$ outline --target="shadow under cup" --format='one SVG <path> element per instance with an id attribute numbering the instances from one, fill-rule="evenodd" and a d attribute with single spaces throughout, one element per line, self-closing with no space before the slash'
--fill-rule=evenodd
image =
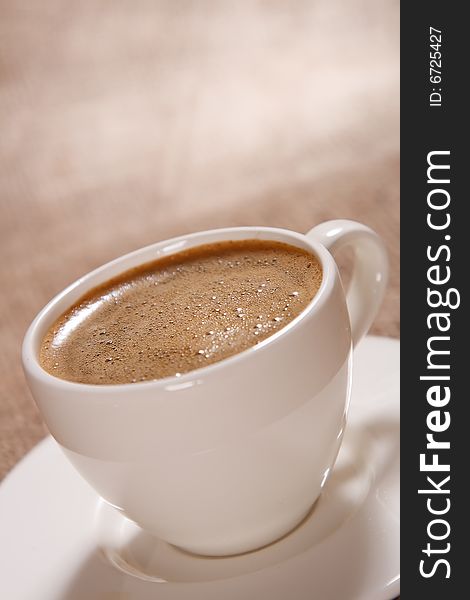
<path id="1" fill-rule="evenodd" d="M 117 259 L 83 277 L 59 294 L 40 312 L 28 330 L 23 347 L 23 361 L 28 383 L 49 429 L 73 465 L 92 486 L 107 501 L 149 533 L 193 553 L 216 556 L 235 554 L 259 548 L 285 535 L 303 519 L 319 495 L 339 451 L 350 392 L 351 329 L 343 288 L 332 256 L 319 242 L 293 232 L 270 228 L 246 227 L 202 232 L 159 243 Z M 88 290 L 133 267 L 191 247 L 218 241 L 256 238 L 284 242 L 315 253 L 323 268 L 322 286 L 306 309 L 283 329 L 242 353 L 181 376 L 146 382 L 112 385 L 92 385 L 63 381 L 42 370 L 38 361 L 39 344 L 50 325 Z"/>

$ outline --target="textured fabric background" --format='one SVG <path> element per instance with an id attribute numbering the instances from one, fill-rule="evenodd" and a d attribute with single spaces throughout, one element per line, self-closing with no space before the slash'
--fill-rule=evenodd
<path id="1" fill-rule="evenodd" d="M 46 0 L 28 3 L 0 0 L 0 303 L 0 479 L 46 432 L 25 384 L 20 363 L 20 346 L 25 330 L 37 311 L 55 294 L 79 276 L 110 259 L 144 245 L 187 232 L 222 226 L 256 224 L 285 227 L 304 232 L 325 219 L 344 217 L 357 219 L 375 228 L 386 240 L 392 264 L 390 286 L 372 332 L 395 337 L 399 335 L 398 93 L 398 4 L 395 0 L 223 1 L 149 1 Z"/>

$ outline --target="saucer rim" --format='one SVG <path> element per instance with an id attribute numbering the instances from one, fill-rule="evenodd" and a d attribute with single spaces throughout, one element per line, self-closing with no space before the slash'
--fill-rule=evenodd
<path id="1" fill-rule="evenodd" d="M 0 483 L 0 501 L 2 496 L 8 492 L 7 487 L 18 477 L 24 477 L 24 469 L 29 470 L 28 463 L 35 459 L 45 460 L 39 455 L 44 454 L 47 460 L 48 456 L 51 451 L 59 451 L 52 437 L 49 435 L 43 439 L 34 447 L 14 466 Z M 377 591 L 373 597 L 368 594 L 357 599 L 358 600 L 392 600 L 398 596 L 400 592 L 400 575 L 399 575 L 377 594 Z M 398 344 L 398 352 L 399 350 L 399 340 L 392 338 L 377 336 L 367 336 L 364 341 L 368 340 L 380 340 L 384 342 L 393 342 Z M 295 557 L 289 559 L 285 562 L 295 561 Z M 193 583 L 189 582 L 189 585 L 193 585 L 198 582 Z M 399 411 L 399 399 L 397 409 Z M 398 479 L 397 485 L 400 484 Z M 260 573 L 265 570 L 261 569 Z M 243 575 L 238 576 L 243 578 Z"/>

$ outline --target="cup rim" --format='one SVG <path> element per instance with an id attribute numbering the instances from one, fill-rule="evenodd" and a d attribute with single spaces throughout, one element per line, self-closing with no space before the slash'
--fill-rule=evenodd
<path id="1" fill-rule="evenodd" d="M 26 331 L 22 346 L 22 359 L 24 371 L 45 383 L 67 391 L 92 391 L 96 393 L 104 393 L 152 388 L 172 390 L 187 387 L 202 379 L 266 349 L 293 330 L 300 326 L 301 322 L 324 304 L 333 288 L 336 267 L 333 259 L 328 251 L 320 242 L 305 234 L 281 228 L 254 226 L 242 226 L 206 230 L 162 240 L 127 253 L 105 263 L 81 276 L 57 294 L 39 311 Z M 59 304 L 79 289 L 83 288 L 77 300 L 100 283 L 89 283 L 97 277 L 104 283 L 116 275 L 105 276 L 106 272 L 122 264 L 122 268 L 116 271 L 118 275 L 132 268 L 155 260 L 160 256 L 166 256 L 203 244 L 229 240 L 231 234 L 243 235 L 236 240 L 249 239 L 260 239 L 284 242 L 311 251 L 319 261 L 322 268 L 322 280 L 318 291 L 301 313 L 286 325 L 260 342 L 240 352 L 216 362 L 184 373 L 179 376 L 174 375 L 163 378 L 129 383 L 103 384 L 82 383 L 63 379 L 55 376 L 44 369 L 40 364 L 37 351 L 39 331 Z M 154 252 L 156 256 L 136 262 L 134 266 L 125 266 L 129 262 Z M 48 322 L 49 327 L 56 317 Z M 199 238 L 213 238 L 207 241 Z M 75 302 L 70 301 L 69 307 Z M 286 239 L 274 239 L 281 237 Z"/>

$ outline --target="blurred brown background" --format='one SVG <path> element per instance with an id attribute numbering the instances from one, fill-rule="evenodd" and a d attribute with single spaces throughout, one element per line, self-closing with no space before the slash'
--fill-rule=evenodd
<path id="1" fill-rule="evenodd" d="M 20 346 L 25 330 L 37 311 L 56 293 L 80 275 L 106 261 L 141 246 L 181 233 L 220 226 L 258 224 L 283 227 L 305 232 L 321 220 L 343 217 L 357 219 L 375 228 L 385 239 L 393 262 L 387 297 L 372 332 L 397 337 L 399 333 L 398 94 L 398 4 L 395 0 L 217 1 L 149 1 L 46 0 L 28 3 L 0 0 L 0 295 L 1 342 L 0 373 L 0 478 L 46 433 L 25 384 L 20 363 Z"/>

